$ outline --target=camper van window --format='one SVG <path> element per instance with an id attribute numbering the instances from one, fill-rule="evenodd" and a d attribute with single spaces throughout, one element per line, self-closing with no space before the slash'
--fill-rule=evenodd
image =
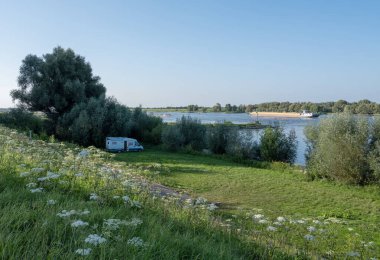
<path id="1" fill-rule="evenodd" d="M 112 142 L 113 145 L 116 145 L 118 143 L 116 142 Z"/>
<path id="2" fill-rule="evenodd" d="M 135 144 L 137 146 L 141 145 L 136 141 Z"/>

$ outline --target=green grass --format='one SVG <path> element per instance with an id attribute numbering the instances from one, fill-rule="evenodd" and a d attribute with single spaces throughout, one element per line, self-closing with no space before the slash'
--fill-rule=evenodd
<path id="1" fill-rule="evenodd" d="M 260 212 L 270 219 L 274 219 L 280 216 L 284 216 L 288 219 L 309 219 L 309 225 L 315 226 L 311 219 L 323 221 L 330 218 L 337 218 L 330 220 L 341 222 L 332 226 L 331 237 L 323 236 L 319 244 L 312 249 L 315 255 L 325 255 L 327 251 L 332 250 L 335 256 L 344 256 L 345 252 L 358 251 L 373 258 L 373 254 L 380 254 L 379 246 L 372 252 L 364 253 L 361 241 L 367 242 L 371 241 L 375 244 L 380 245 L 380 190 L 378 186 L 360 187 L 344 185 L 323 181 L 307 181 L 303 173 L 299 170 L 279 164 L 263 169 L 250 167 L 211 156 L 164 152 L 156 149 L 149 149 L 141 153 L 126 153 L 117 155 L 117 159 L 143 168 L 155 162 L 163 165 L 160 173 L 150 176 L 154 180 L 163 184 L 188 193 L 195 197 L 204 197 L 209 201 L 221 203 L 220 214 L 243 216 L 250 215 Z M 306 231 L 306 227 L 302 229 L 297 227 L 294 234 L 286 230 L 291 246 L 298 249 L 303 247 L 305 242 L 302 238 Z M 256 228 L 251 226 L 252 218 L 243 221 L 237 220 L 245 228 Z M 289 246 L 288 240 L 283 247 Z M 278 239 L 282 239 L 281 234 Z"/>
<path id="2" fill-rule="evenodd" d="M 81 257 L 76 253 L 76 249 L 91 248 L 91 253 L 86 257 L 93 259 L 255 259 L 270 258 L 285 259 L 290 257 L 269 246 L 261 246 L 240 236 L 236 231 L 221 227 L 222 220 L 212 213 L 199 207 L 183 207 L 174 200 L 154 197 L 148 193 L 140 176 L 142 172 L 133 167 L 129 167 L 111 160 L 110 155 L 92 147 L 87 148 L 88 155 L 79 156 L 82 149 L 74 145 L 55 143 L 49 143 L 37 140 L 29 141 L 27 137 L 0 126 L 0 259 L 71 259 Z M 91 234 L 97 234 L 107 240 L 99 245 L 92 245 L 84 240 Z M 107 219 L 118 219 L 122 224 L 112 228 L 105 225 Z M 135 237 L 143 240 L 143 246 L 134 246 L 128 242 Z M 57 216 L 64 210 L 75 210 L 75 214 L 65 217 Z M 76 220 L 81 220 L 89 224 L 81 227 L 71 227 Z M 133 219 L 138 219 L 142 223 L 134 225 L 127 224 Z M 130 200 L 126 203 L 120 196 L 129 196 Z M 91 193 L 98 195 L 95 201 L 90 199 Z M 32 192 L 36 187 L 43 188 L 42 192 Z M 37 179 L 47 176 L 56 176 L 49 179 Z M 55 204 L 49 205 L 48 200 L 54 200 Z M 82 214 L 84 210 L 88 210 L 88 214 Z M 35 183 L 33 188 L 26 186 Z"/>

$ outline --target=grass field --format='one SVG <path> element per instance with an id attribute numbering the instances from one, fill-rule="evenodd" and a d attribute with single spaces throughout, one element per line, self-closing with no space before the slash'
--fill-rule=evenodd
<path id="1" fill-rule="evenodd" d="M 258 245 L 243 239 L 235 231 L 221 227 L 222 220 L 209 211 L 195 205 L 184 207 L 169 199 L 152 196 L 148 193 L 140 176 L 141 172 L 134 167 L 129 167 L 111 160 L 110 155 L 92 147 L 86 149 L 61 143 L 32 140 L 9 129 L 0 127 L 0 259 L 74 259 L 78 258 L 103 259 L 249 259 L 270 258 L 285 259 L 289 257 L 273 248 Z"/>
<path id="2" fill-rule="evenodd" d="M 343 185 L 320 181 L 309 182 L 300 170 L 293 169 L 285 165 L 274 164 L 268 169 L 254 168 L 210 156 L 173 153 L 152 149 L 141 153 L 127 153 L 117 155 L 117 159 L 136 166 L 145 167 L 155 163 L 162 165 L 161 172 L 149 176 L 154 180 L 163 184 L 188 193 L 194 197 L 203 197 L 210 201 L 220 203 L 219 213 L 224 215 L 240 225 L 246 232 L 246 236 L 263 241 L 274 240 L 285 250 L 290 253 L 292 248 L 299 250 L 305 248 L 305 239 L 312 242 L 307 243 L 307 250 L 313 252 L 314 256 L 335 257 L 342 257 L 359 254 L 365 258 L 380 256 L 380 190 L 378 186 L 358 187 Z M 263 227 L 255 224 L 255 216 L 258 222 L 267 223 Z M 277 232 L 266 232 L 269 226 L 274 227 Z M 252 230 L 261 232 L 259 236 L 253 235 Z M 275 221 L 283 218 L 288 221 Z"/>

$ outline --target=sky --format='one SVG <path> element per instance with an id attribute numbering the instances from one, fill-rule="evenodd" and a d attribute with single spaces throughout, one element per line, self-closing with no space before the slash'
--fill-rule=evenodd
<path id="1" fill-rule="evenodd" d="M 185 106 L 191 103 L 209 107 L 216 103 L 247 104 L 275 101 L 306 101 L 319 102 L 343 99 L 353 102 L 364 98 L 380 103 L 380 0 L 320 0 L 310 1 L 306 0 L 224 1 L 220 0 L 132 1 L 57 0 L 9 1 L 0 0 L 0 107 L 14 107 L 9 92 L 17 87 L 17 79 L 22 60 L 29 54 L 40 56 L 50 52 L 57 46 L 73 49 L 75 53 L 84 56 L 107 89 L 107 95 L 116 97 L 121 103 L 132 107 L 141 105 L 147 107 Z"/>

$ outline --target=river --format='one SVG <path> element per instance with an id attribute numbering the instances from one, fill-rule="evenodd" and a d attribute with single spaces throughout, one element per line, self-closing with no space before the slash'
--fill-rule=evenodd
<path id="1" fill-rule="evenodd" d="M 203 123 L 214 123 L 218 122 L 229 121 L 235 124 L 241 124 L 250 123 L 258 121 L 264 125 L 270 125 L 279 124 L 288 132 L 292 129 L 294 129 L 296 133 L 298 143 L 297 148 L 297 154 L 295 164 L 301 165 L 305 165 L 305 157 L 306 147 L 304 131 L 305 126 L 312 124 L 317 124 L 321 118 L 325 117 L 323 116 L 316 118 L 291 118 L 259 117 L 245 113 L 193 113 L 171 112 L 151 112 L 150 114 L 163 118 L 164 122 L 175 122 L 183 116 L 189 116 L 193 118 L 199 119 Z M 252 129 L 249 131 L 254 131 L 254 134 L 258 137 L 261 131 Z"/>

